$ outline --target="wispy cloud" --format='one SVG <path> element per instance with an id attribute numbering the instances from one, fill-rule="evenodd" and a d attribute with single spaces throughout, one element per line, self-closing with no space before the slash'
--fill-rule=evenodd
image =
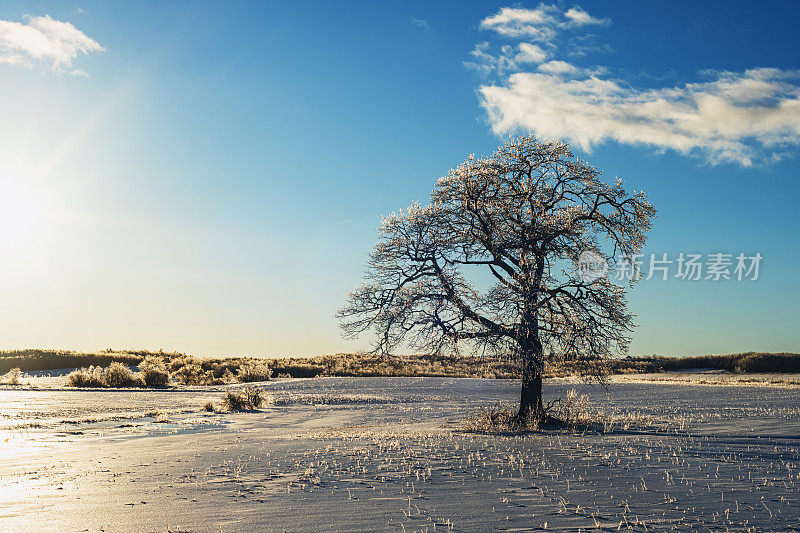
<path id="1" fill-rule="evenodd" d="M 426 33 L 431 33 L 432 29 L 429 23 L 424 19 L 415 17 L 411 17 L 410 22 Z"/>
<path id="2" fill-rule="evenodd" d="M 103 47 L 95 40 L 89 37 L 70 23 L 56 20 L 47 15 L 35 17 L 27 17 L 24 22 L 0 20 L 0 63 L 4 63 L 29 67 L 39 66 L 55 73 L 67 73 L 85 77 L 85 72 L 74 68 L 74 61 L 80 53 L 85 54 L 104 51 Z"/>
<path id="3" fill-rule="evenodd" d="M 514 8 L 504 7 L 497 13 L 482 20 L 480 25 L 482 29 L 492 30 L 507 37 L 518 37 L 545 42 L 553 39 L 558 32 L 564 29 L 590 25 L 606 25 L 610 23 L 609 19 L 594 18 L 578 6 L 572 8 L 565 12 L 556 6 L 542 3 L 536 9 Z"/>
<path id="4" fill-rule="evenodd" d="M 643 145 L 699 157 L 712 164 L 730 162 L 745 166 L 778 160 L 800 144 L 800 71 L 769 68 L 755 68 L 740 72 L 710 70 L 700 73 L 701 81 L 656 88 L 636 87 L 610 75 L 602 65 L 580 67 L 557 58 L 560 44 L 566 42 L 565 56 L 571 55 L 571 44 L 577 39 L 561 39 L 562 34 L 573 34 L 588 25 L 609 25 L 609 19 L 595 17 L 576 6 L 566 11 L 542 3 L 535 9 L 505 8 L 481 21 L 481 27 L 497 35 L 503 43 L 496 45 L 489 41 L 479 44 L 471 53 L 473 60 L 464 63 L 489 78 L 478 90 L 492 130 L 499 135 L 517 131 L 530 131 L 541 137 L 564 139 L 588 151 L 603 142 Z M 529 54 L 530 61 L 520 60 L 524 47 L 535 46 L 542 54 Z"/>
<path id="5" fill-rule="evenodd" d="M 575 27 L 587 25 L 608 25 L 611 21 L 607 18 L 599 18 L 593 17 L 581 8 L 579 6 L 575 6 L 564 13 L 564 17 L 570 21 L 566 24 L 571 27 Z"/>
<path id="6" fill-rule="evenodd" d="M 491 51 L 491 46 L 489 42 L 484 42 L 476 44 L 470 53 L 472 60 L 463 62 L 465 66 L 480 73 L 483 77 L 487 77 L 494 73 L 500 75 L 523 68 L 527 65 L 541 63 L 549 57 L 549 52 L 534 44 L 523 42 L 515 46 L 503 45 L 500 49 L 500 53 L 495 55 Z"/>

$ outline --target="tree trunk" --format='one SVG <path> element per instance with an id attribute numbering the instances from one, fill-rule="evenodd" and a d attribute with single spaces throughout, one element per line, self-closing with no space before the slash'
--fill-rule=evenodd
<path id="1" fill-rule="evenodd" d="M 532 415 L 539 420 L 543 419 L 544 412 L 542 394 L 542 372 L 543 368 L 542 357 L 542 349 L 541 345 L 537 340 L 530 349 L 523 350 L 522 357 L 522 384 L 519 414 L 520 418 L 525 418 Z"/>

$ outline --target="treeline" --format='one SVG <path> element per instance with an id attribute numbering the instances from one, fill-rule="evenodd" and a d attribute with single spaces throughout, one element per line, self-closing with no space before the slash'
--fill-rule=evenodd
<path id="1" fill-rule="evenodd" d="M 745 352 L 736 354 L 677 357 L 666 357 L 660 356 L 648 357 L 626 358 L 608 361 L 613 373 L 643 373 L 700 369 L 713 369 L 739 373 L 800 373 L 800 354 L 794 353 L 775 353 Z"/>
<path id="2" fill-rule="evenodd" d="M 304 358 L 300 357 L 276 359 L 236 358 L 201 358 L 179 353 L 139 351 L 107 351 L 96 353 L 80 353 L 68 351 L 30 349 L 26 350 L 0 351 L 0 373 L 5 373 L 16 367 L 24 372 L 68 368 L 109 367 L 113 361 L 134 367 L 144 363 L 166 368 L 173 382 L 195 384 L 218 384 L 240 379 L 246 380 L 254 365 L 267 368 L 272 377 L 291 377 L 298 378 L 324 376 L 361 377 L 390 376 L 473 377 L 502 379 L 512 379 L 518 376 L 516 365 L 509 360 L 475 357 L 456 357 L 444 355 L 409 355 L 337 354 Z M 682 357 L 632 357 L 608 360 L 603 364 L 608 373 L 646 373 L 700 369 L 715 369 L 739 373 L 800 373 L 800 354 L 746 352 L 737 354 Z M 579 369 L 574 362 L 557 362 L 546 366 L 545 375 L 551 377 L 577 374 Z"/>
<path id="3" fill-rule="evenodd" d="M 87 367 L 91 366 L 108 367 L 113 362 L 117 362 L 131 366 L 135 366 L 144 360 L 144 355 L 131 352 L 117 352 L 83 353 L 69 351 L 55 350 L 25 349 L 23 350 L 8 350 L 0 351 L 0 373 L 5 373 L 14 368 L 18 368 L 24 372 L 68 368 Z"/>

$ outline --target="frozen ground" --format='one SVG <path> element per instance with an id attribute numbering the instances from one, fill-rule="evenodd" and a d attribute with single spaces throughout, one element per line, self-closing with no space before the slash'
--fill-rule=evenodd
<path id="1" fill-rule="evenodd" d="M 662 379 L 614 380 L 609 399 L 602 388 L 559 379 L 546 382 L 546 396 L 554 399 L 573 387 L 590 396 L 592 404 L 610 413 L 627 413 L 662 422 L 650 429 L 613 429 L 610 433 L 581 435 L 568 431 L 549 431 L 523 436 L 491 436 L 460 433 L 455 422 L 477 409 L 501 401 L 516 401 L 518 382 L 428 378 L 325 378 L 268 382 L 263 385 L 273 401 L 258 412 L 239 414 L 202 413 L 204 402 L 221 397 L 222 388 L 169 391 L 98 391 L 1 389 L 3 426 L 0 442 L 0 531 L 503 531 L 604 529 L 673 530 L 800 530 L 800 398 L 798 387 L 746 383 L 700 386 L 687 379 L 675 384 Z"/>

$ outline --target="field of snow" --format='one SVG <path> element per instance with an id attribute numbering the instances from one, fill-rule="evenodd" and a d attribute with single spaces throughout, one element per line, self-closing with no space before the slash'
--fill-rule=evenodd
<path id="1" fill-rule="evenodd" d="M 258 411 L 246 413 L 208 413 L 202 407 L 210 400 L 218 402 L 225 388 L 124 391 L 0 388 L 0 530 L 5 531 L 494 531 L 608 529 L 646 531 L 672 528 L 714 530 L 800 530 L 800 394 L 792 384 L 730 383 L 702 386 L 688 377 L 677 382 L 663 377 L 613 378 L 609 390 L 568 379 L 547 380 L 546 400 L 565 395 L 572 387 L 588 396 L 591 406 L 610 420 L 647 420 L 646 425 L 609 424 L 605 433 L 550 430 L 519 436 L 463 433 L 459 421 L 483 407 L 517 400 L 517 381 L 431 378 L 329 378 L 278 380 L 261 384 L 269 401 Z"/>

